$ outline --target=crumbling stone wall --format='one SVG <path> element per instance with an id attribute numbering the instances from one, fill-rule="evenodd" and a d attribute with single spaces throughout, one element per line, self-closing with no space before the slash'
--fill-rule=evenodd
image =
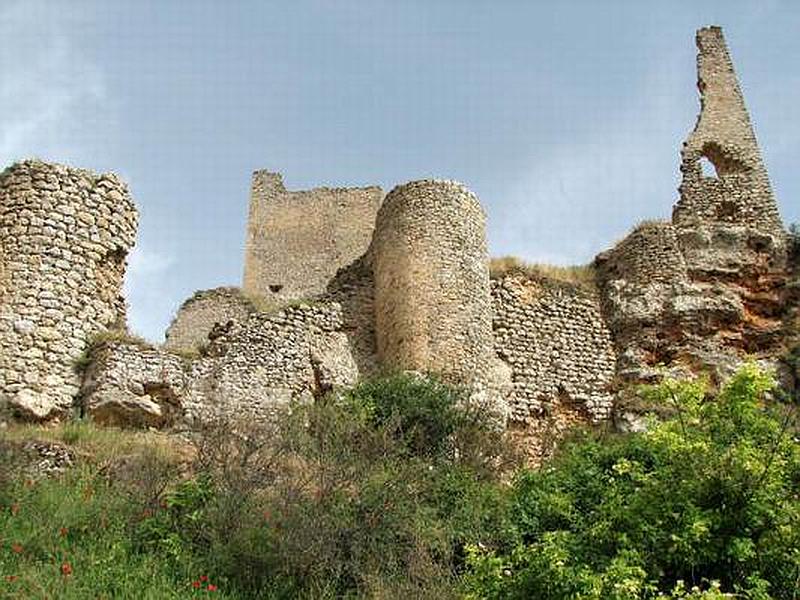
<path id="1" fill-rule="evenodd" d="M 0 174 L 0 239 L 3 249 L 0 301 L 0 409 L 10 410 L 21 417 L 43 419 L 65 415 L 70 409 L 81 382 L 72 366 L 93 335 L 111 328 L 125 326 L 125 303 L 120 294 L 129 250 L 134 244 L 138 216 L 125 184 L 112 174 L 96 174 L 89 171 L 30 160 L 13 165 Z"/>
<path id="2" fill-rule="evenodd" d="M 422 180 L 395 187 L 387 196 L 378 214 L 373 246 L 373 265 L 375 281 L 375 313 L 378 355 L 384 364 L 393 368 L 435 372 L 460 383 L 485 383 L 492 356 L 491 310 L 484 212 L 477 198 L 462 185 L 451 181 Z"/>
<path id="3" fill-rule="evenodd" d="M 658 379 L 663 365 L 680 375 L 709 370 L 721 380 L 747 355 L 763 358 L 778 356 L 783 340 L 783 323 L 789 303 L 785 292 L 787 243 L 785 232 L 724 39 L 718 26 L 698 30 L 698 84 L 701 108 L 696 125 L 682 149 L 680 198 L 673 210 L 672 223 L 651 224 L 637 230 L 611 250 L 598 255 L 596 264 L 603 296 L 604 311 L 618 351 L 618 373 L 623 380 Z M 701 162 L 708 160 L 716 174 L 704 174 Z"/>
<path id="4" fill-rule="evenodd" d="M 103 423 L 122 425 L 141 425 L 163 426 L 183 421 L 201 421 L 221 417 L 229 419 L 267 422 L 296 402 L 308 402 L 338 387 L 351 386 L 361 377 L 347 337 L 343 330 L 342 307 L 334 302 L 290 306 L 274 313 L 251 312 L 243 321 L 231 321 L 214 329 L 204 355 L 192 361 L 166 351 L 128 342 L 106 344 L 94 352 L 92 365 L 87 373 L 82 393 L 84 413 Z"/>
<path id="5" fill-rule="evenodd" d="M 164 347 L 169 352 L 196 352 L 208 343 L 208 336 L 216 325 L 224 325 L 230 321 L 244 321 L 255 309 L 251 303 L 238 288 L 228 287 L 220 287 L 215 289 L 199 291 L 183 303 L 166 332 Z"/>
<path id="6" fill-rule="evenodd" d="M 673 221 L 680 228 L 707 223 L 729 223 L 749 226 L 780 237 L 784 229 L 772 192 L 768 177 L 721 28 L 707 27 L 697 31 L 696 40 L 698 49 L 697 70 L 701 109 L 695 128 L 683 146 L 681 168 L 683 179 L 680 190 L 681 198 L 674 210 Z M 711 162 L 716 172 L 716 177 L 704 176 L 701 164 L 703 157 Z"/>
<path id="7" fill-rule="evenodd" d="M 669 222 L 649 221 L 639 225 L 611 250 L 598 255 L 596 262 L 602 265 L 602 271 L 607 280 L 623 280 L 641 285 L 656 283 L 674 283 L 687 282 L 689 278 L 687 266 L 679 245 L 675 228 Z"/>
<path id="8" fill-rule="evenodd" d="M 247 229 L 243 288 L 248 295 L 259 296 L 280 301 L 305 299 L 322 293 L 337 271 L 358 259 L 368 248 L 374 227 L 375 219 L 383 194 L 379 187 L 350 188 L 317 188 L 305 191 L 286 191 L 280 174 L 258 171 L 253 174 L 249 219 Z"/>
<path id="9" fill-rule="evenodd" d="M 375 288 L 372 264 L 372 254 L 369 252 L 350 265 L 340 270 L 329 285 L 322 301 L 338 303 L 342 308 L 342 330 L 347 336 L 352 353 L 360 373 L 365 376 L 375 373 L 379 368 L 375 327 Z"/>
<path id="10" fill-rule="evenodd" d="M 755 268 L 760 271 L 784 268 L 786 247 L 786 234 L 726 44 L 720 27 L 708 27 L 699 30 L 695 36 L 698 49 L 697 70 L 701 109 L 696 125 L 682 149 L 680 199 L 674 208 L 673 218 L 687 262 L 697 277 L 724 276 L 740 276 Z M 701 164 L 703 160 L 710 161 L 717 176 L 705 176 Z"/>
<path id="11" fill-rule="evenodd" d="M 98 424 L 110 426 L 133 426 L 162 427 L 175 425 L 184 419 L 184 405 L 188 400 L 194 370 L 190 362 L 170 353 L 132 341 L 119 340 L 105 343 L 92 349 L 91 363 L 85 372 L 81 395 L 83 399 L 82 413 Z"/>
<path id="12" fill-rule="evenodd" d="M 514 392 L 511 401 L 511 419 L 518 422 L 531 423 L 558 410 L 571 409 L 581 412 L 594 422 L 606 420 L 610 415 L 612 404 L 612 384 L 615 373 L 615 354 L 610 332 L 604 322 L 596 292 L 547 279 L 533 279 L 521 274 L 511 274 L 492 281 L 493 324 L 495 351 L 502 360 L 511 366 Z"/>

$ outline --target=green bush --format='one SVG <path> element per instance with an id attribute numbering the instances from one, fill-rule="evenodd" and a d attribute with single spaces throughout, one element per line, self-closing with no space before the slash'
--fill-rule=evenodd
<path id="1" fill-rule="evenodd" d="M 472 598 L 609 598 L 716 597 L 723 592 L 750 598 L 795 598 L 800 577 L 800 454 L 795 440 L 788 435 L 792 413 L 767 398 L 774 390 L 772 380 L 750 366 L 741 371 L 714 400 L 708 400 L 703 383 L 666 383 L 647 392 L 662 402 L 675 403 L 677 417 L 652 427 L 648 433 L 619 437 L 583 437 L 567 445 L 553 463 L 540 471 L 522 474 L 515 484 L 512 513 L 521 541 L 509 552 L 502 554 L 471 547 L 469 557 L 471 572 L 466 583 Z"/>

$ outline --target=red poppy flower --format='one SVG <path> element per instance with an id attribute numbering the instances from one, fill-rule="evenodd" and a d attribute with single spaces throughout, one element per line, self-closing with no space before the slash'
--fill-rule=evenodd
<path id="1" fill-rule="evenodd" d="M 206 575 L 202 575 L 199 580 L 202 582 L 207 582 L 209 581 L 209 577 Z"/>
<path id="2" fill-rule="evenodd" d="M 5 581 L 11 583 L 15 582 L 18 578 L 18 576 L 14 575 L 9 575 L 5 577 Z"/>
<path id="3" fill-rule="evenodd" d="M 59 531 L 59 535 L 62 537 L 66 537 L 68 534 L 68 529 L 64 527 L 61 527 Z"/>
<path id="4" fill-rule="evenodd" d="M 69 562 L 64 562 L 61 566 L 61 571 L 62 575 L 66 577 L 71 575 L 73 572 L 73 570 Z"/>
<path id="5" fill-rule="evenodd" d="M 207 589 L 210 592 L 217 591 L 218 587 L 212 584 L 208 584 Z"/>
<path id="6" fill-rule="evenodd" d="M 23 546 L 18 543 L 14 543 L 16 544 L 12 544 L 11 549 L 13 553 L 19 554 L 23 552 Z"/>
<path id="7" fill-rule="evenodd" d="M 193 588 L 198 589 L 200 588 L 202 584 L 201 583 L 199 580 L 196 580 L 192 582 L 192 586 Z"/>

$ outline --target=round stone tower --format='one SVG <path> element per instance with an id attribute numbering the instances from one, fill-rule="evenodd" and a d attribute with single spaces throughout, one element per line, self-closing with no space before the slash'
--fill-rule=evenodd
<path id="1" fill-rule="evenodd" d="M 492 318 L 484 212 L 476 196 L 462 185 L 452 181 L 422 180 L 398 186 L 387 195 L 378 213 L 372 247 L 375 282 L 375 309 L 378 356 L 384 365 L 394 368 L 438 373 L 451 381 L 480 387 L 486 382 L 493 357 Z"/>
<path id="2" fill-rule="evenodd" d="M 86 348 L 91 337 L 110 328 L 125 326 L 125 304 L 121 291 L 128 253 L 135 241 L 138 216 L 125 184 L 112 174 L 98 175 L 89 171 L 31 160 L 13 165 L 0 174 L 0 411 L 10 411 L 23 418 L 46 419 L 65 415 L 71 408 L 80 383 L 75 364 Z"/>

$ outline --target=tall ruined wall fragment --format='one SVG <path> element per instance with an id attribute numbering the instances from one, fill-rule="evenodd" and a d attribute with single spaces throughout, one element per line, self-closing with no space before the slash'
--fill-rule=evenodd
<path id="1" fill-rule="evenodd" d="M 720 27 L 706 27 L 697 32 L 697 71 L 701 108 L 696 125 L 682 148 L 680 198 L 673 211 L 673 218 L 689 268 L 703 276 L 736 275 L 747 269 L 762 271 L 782 267 L 785 256 L 785 231 L 727 47 Z M 704 175 L 702 161 L 710 161 L 716 174 Z"/>
<path id="2" fill-rule="evenodd" d="M 673 211 L 672 223 L 652 223 L 636 229 L 613 249 L 598 255 L 596 260 L 606 317 L 618 351 L 618 374 L 621 380 L 657 379 L 663 365 L 672 368 L 677 375 L 705 370 L 722 379 L 746 356 L 773 357 L 781 352 L 783 316 L 787 305 L 785 294 L 787 238 L 721 29 L 710 26 L 697 31 L 697 66 L 701 108 L 696 125 L 681 151 L 682 180 L 679 199 Z M 705 160 L 713 173 L 702 167 Z"/>
<path id="3" fill-rule="evenodd" d="M 35 161 L 26 161 L 14 165 L 0 174 L 0 240 L 4 265 L 0 270 L 0 399 L 0 408 L 10 409 L 23 417 L 42 419 L 62 415 L 70 409 L 81 382 L 72 365 L 83 352 L 91 336 L 115 326 L 125 326 L 125 303 L 120 294 L 129 250 L 134 245 L 138 216 L 124 183 L 112 174 L 103 174 Z"/>
<path id="4" fill-rule="evenodd" d="M 261 296 L 268 300 L 282 301 L 302 299 L 321 294 L 340 268 L 347 266 L 360 257 L 368 248 L 374 227 L 376 214 L 384 194 L 379 187 L 351 188 L 320 188 L 304 191 L 287 191 L 279 174 L 258 170 L 253 176 L 249 217 L 247 229 L 243 291 L 249 295 Z"/>
<path id="5" fill-rule="evenodd" d="M 474 194 L 456 182 L 425 180 L 398 186 L 388 194 L 378 215 L 373 245 L 373 266 L 375 281 L 375 312 L 378 355 L 383 364 L 394 368 L 436 372 L 452 380 L 467 383 L 485 381 L 492 352 L 491 310 L 484 212 Z"/>

